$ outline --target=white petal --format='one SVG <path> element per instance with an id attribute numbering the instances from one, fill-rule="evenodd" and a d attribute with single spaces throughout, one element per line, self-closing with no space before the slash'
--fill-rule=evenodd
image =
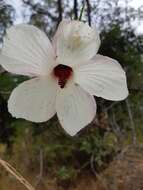
<path id="1" fill-rule="evenodd" d="M 8 71 L 16 74 L 29 75 L 44 75 L 48 73 L 52 66 L 53 69 L 54 59 L 54 51 L 50 42 L 46 35 L 41 31 L 37 28 L 31 25 L 21 24 L 19 25 L 14 26 L 7 30 L 7 33 L 4 40 L 4 45 L 2 50 L 2 54 L 0 57 L 0 64 Z"/>
<path id="2" fill-rule="evenodd" d="M 62 126 L 65 130 L 68 133 L 72 136 L 74 135 L 84 127 L 92 121 L 96 113 L 96 104 L 94 98 L 83 90 L 78 86 L 77 85 L 74 85 L 71 87 L 72 86 L 62 89 L 57 97 L 56 106 L 57 115 Z"/>
<path id="3" fill-rule="evenodd" d="M 88 24 L 78 21 L 68 21 L 66 20 L 61 22 L 58 29 L 53 41 L 53 46 L 55 47 L 57 58 L 60 64 L 63 64 L 71 66 L 81 63 L 81 64 L 93 57 L 97 52 L 99 48 L 100 44 L 100 38 L 98 33 L 95 27 L 91 28 Z"/>
<path id="4" fill-rule="evenodd" d="M 37 122 L 42 122 L 46 121 L 52 117 L 56 112 L 55 110 L 56 96 L 57 87 L 55 83 L 56 82 L 49 78 L 43 78 L 37 79 L 39 78 L 35 78 L 24 82 L 14 89 L 9 99 L 8 103 L 8 107 L 9 111 L 14 117 L 19 118 L 23 118 L 30 121 Z"/>
<path id="5" fill-rule="evenodd" d="M 75 82 L 78 83 L 78 84 L 92 95 L 94 95 L 110 100 L 121 100 L 125 99 L 128 95 L 127 83 L 126 79 L 126 75 L 124 71 L 120 65 L 117 61 L 108 57 L 103 56 L 99 55 L 96 55 L 94 59 L 91 62 L 84 65 L 80 65 L 79 67 L 75 69 Z"/>

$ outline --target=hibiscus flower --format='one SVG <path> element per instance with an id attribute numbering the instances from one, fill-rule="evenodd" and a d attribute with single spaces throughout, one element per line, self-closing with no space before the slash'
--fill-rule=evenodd
<path id="1" fill-rule="evenodd" d="M 101 97 L 110 100 L 118 101 L 126 98 L 128 94 L 126 75 L 120 64 L 115 60 L 111 58 L 97 54 L 100 44 L 100 37 L 95 27 L 91 27 L 87 24 L 82 22 L 73 20 L 71 21 L 64 20 L 60 24 L 51 44 L 48 38 L 44 33 L 34 26 L 26 24 L 22 24 L 14 26 L 7 30 L 7 34 L 4 40 L 4 45 L 0 57 L 0 63 L 6 71 L 16 74 L 29 76 L 30 80 L 25 81 L 13 90 L 8 101 L 8 108 L 10 113 L 17 118 L 22 118 L 34 122 L 44 122 L 48 120 L 57 113 L 58 119 L 66 132 L 73 136 L 80 130 L 92 121 L 96 114 L 96 102 L 93 96 Z"/>

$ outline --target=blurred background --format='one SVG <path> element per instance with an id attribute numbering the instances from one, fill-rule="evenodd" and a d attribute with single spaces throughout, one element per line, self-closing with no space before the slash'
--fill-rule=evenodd
<path id="1" fill-rule="evenodd" d="M 2 47 L 3 39 L 7 28 L 18 23 L 27 23 L 32 24 L 43 30 L 51 40 L 61 19 L 66 18 L 78 19 L 84 2 L 84 10 L 82 20 L 87 22 L 92 26 L 96 25 L 100 33 L 101 41 L 102 41 L 99 53 L 116 59 L 120 62 L 127 74 L 128 82 L 128 86 L 130 93 L 129 97 L 125 101 L 117 102 L 107 101 L 100 98 L 96 98 L 98 108 L 96 117 L 92 123 L 81 131 L 74 137 L 67 135 L 60 126 L 56 116 L 51 120 L 41 124 L 37 124 L 20 119 L 12 118 L 7 109 L 7 101 L 11 91 L 19 84 L 28 78 L 10 74 L 0 68 L 0 157 L 6 160 L 10 163 L 25 177 L 30 181 L 37 190 L 121 190 L 143 190 L 143 83 L 143 0 L 52 0 L 0 0 L 0 47 Z M 23 190 L 26 189 L 2 168 L 0 168 L 0 190 Z"/>

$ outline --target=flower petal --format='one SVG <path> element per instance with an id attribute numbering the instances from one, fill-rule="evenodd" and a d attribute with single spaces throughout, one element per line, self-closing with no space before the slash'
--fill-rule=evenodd
<path id="1" fill-rule="evenodd" d="M 55 83 L 51 78 L 35 78 L 24 82 L 14 89 L 9 99 L 8 103 L 8 107 L 9 111 L 14 117 L 19 118 L 23 118 L 30 121 L 37 122 L 42 122 L 46 121 L 52 117 L 56 112 L 55 109 L 57 85 Z"/>
<path id="2" fill-rule="evenodd" d="M 46 35 L 41 31 L 37 28 L 31 25 L 24 24 L 21 24 L 14 26 L 7 30 L 7 33 L 4 40 L 4 45 L 2 51 L 2 55 L 0 55 L 0 64 L 8 71 L 16 74 L 29 75 L 46 75 L 52 67 L 53 69 L 54 59 L 54 51 L 50 42 Z"/>
<path id="3" fill-rule="evenodd" d="M 60 24 L 56 34 L 53 41 L 53 46 L 55 47 L 57 58 L 60 64 L 64 64 L 70 66 L 81 63 L 81 64 L 95 56 L 99 48 L 100 44 L 100 38 L 96 28 L 92 28 L 85 23 L 78 21 L 74 21 L 76 20 L 70 21 L 65 20 L 60 23 Z"/>
<path id="4" fill-rule="evenodd" d="M 75 82 L 79 84 L 82 88 L 89 92 L 91 95 L 95 95 L 109 100 L 116 100 L 116 101 L 125 99 L 128 95 L 128 92 L 126 79 L 126 75 L 124 71 L 120 65 L 117 61 L 108 57 L 103 56 L 99 55 L 96 55 L 94 59 L 89 63 L 84 65 L 80 65 L 79 67 L 75 69 Z"/>
<path id="5" fill-rule="evenodd" d="M 84 127 L 92 121 L 96 113 L 96 103 L 93 97 L 87 93 L 78 86 L 76 85 L 72 85 L 72 86 L 62 89 L 57 97 L 56 104 L 56 109 L 59 120 L 61 124 L 67 133 L 68 133 L 72 136 L 74 135 Z"/>

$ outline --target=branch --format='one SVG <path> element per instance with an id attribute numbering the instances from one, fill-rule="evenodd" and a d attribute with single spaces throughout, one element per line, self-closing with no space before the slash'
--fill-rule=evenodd
<path id="1" fill-rule="evenodd" d="M 113 113 L 112 117 L 113 121 L 112 119 L 113 123 L 114 126 L 115 126 L 115 128 L 113 127 L 113 129 L 117 136 L 119 136 L 121 135 L 120 126 L 118 124 L 116 120 L 115 112 L 113 111 L 111 112 Z M 119 135 L 119 134 L 120 134 L 120 135 Z"/>
<path id="2" fill-rule="evenodd" d="M 77 20 L 78 18 L 78 4 L 77 0 L 74 0 L 74 9 L 73 7 L 74 15 L 74 19 Z"/>
<path id="3" fill-rule="evenodd" d="M 95 176 L 97 176 L 97 173 L 94 166 L 95 159 L 94 161 L 95 157 L 93 152 L 90 159 L 90 166 L 92 171 Z"/>
<path id="4" fill-rule="evenodd" d="M 61 22 L 62 18 L 63 11 L 62 4 L 62 0 L 58 0 L 58 11 L 59 15 L 58 20 L 58 24 Z"/>
<path id="5" fill-rule="evenodd" d="M 135 146 L 137 142 L 135 141 L 137 140 L 136 136 L 135 123 L 134 122 L 132 113 L 130 104 L 129 99 L 127 99 L 125 100 L 126 104 L 128 113 L 130 121 L 130 125 L 132 133 L 132 141 Z"/>
<path id="6" fill-rule="evenodd" d="M 116 116 L 113 108 L 112 113 L 112 119 L 110 119 L 110 123 L 113 133 L 116 135 L 119 149 L 122 149 L 123 141 L 123 135 L 120 129 L 120 127 L 116 120 Z"/>
<path id="7" fill-rule="evenodd" d="M 29 190 L 35 190 L 35 189 L 22 175 L 16 171 L 16 169 L 12 167 L 9 163 L 1 159 L 0 160 L 0 165 L 1 165 L 12 175 L 22 184 Z"/>
<path id="8" fill-rule="evenodd" d="M 90 166 L 93 173 L 98 180 L 101 184 L 103 187 L 103 188 L 107 189 L 107 183 L 105 179 L 106 178 L 102 178 L 104 177 L 102 176 L 96 172 L 94 164 L 95 160 L 95 157 L 94 152 L 91 156 L 90 161 Z"/>
<path id="9" fill-rule="evenodd" d="M 113 108 L 114 106 L 120 103 L 121 102 L 116 101 L 116 102 L 111 103 L 109 106 L 104 108 L 104 112 L 105 110 L 106 112 Z"/>
<path id="10" fill-rule="evenodd" d="M 87 7 L 87 11 L 88 21 L 89 26 L 91 26 L 91 6 L 89 0 L 86 0 Z"/>
<path id="11" fill-rule="evenodd" d="M 44 150 L 40 149 L 40 154 L 39 158 L 40 162 L 40 171 L 38 176 L 36 177 L 38 177 L 38 181 L 37 181 L 35 186 L 37 186 L 34 188 L 38 188 L 37 187 L 41 182 L 42 180 L 43 182 L 43 151 Z"/>

